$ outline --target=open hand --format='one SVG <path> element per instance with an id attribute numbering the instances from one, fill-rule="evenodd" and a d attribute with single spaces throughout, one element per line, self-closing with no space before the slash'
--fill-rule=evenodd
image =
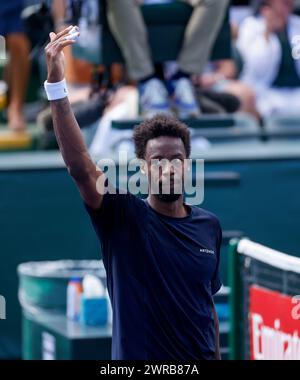
<path id="1" fill-rule="evenodd" d="M 70 26 L 57 34 L 53 32 L 50 33 L 50 41 L 46 47 L 45 50 L 47 66 L 48 73 L 47 82 L 52 83 L 58 82 L 64 79 L 65 71 L 65 59 L 63 49 L 67 46 L 73 45 L 76 41 L 76 39 L 67 39 L 70 31 L 72 30 L 73 26 Z M 79 30 L 78 33 L 79 36 Z"/>

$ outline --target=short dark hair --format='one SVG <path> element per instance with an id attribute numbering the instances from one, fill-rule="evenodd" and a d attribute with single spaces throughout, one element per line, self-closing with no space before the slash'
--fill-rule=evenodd
<path id="1" fill-rule="evenodd" d="M 137 158 L 144 159 L 146 150 L 146 146 L 148 141 L 159 137 L 164 136 L 176 137 L 181 139 L 184 145 L 187 157 L 189 157 L 191 151 L 190 136 L 190 132 L 188 126 L 180 121 L 174 117 L 162 114 L 158 114 L 152 118 L 147 119 L 135 127 L 134 130 L 133 138 L 135 146 L 135 151 Z"/>
<path id="2" fill-rule="evenodd" d="M 269 6 L 270 4 L 269 0 L 252 0 L 250 4 L 251 7 L 255 16 L 259 16 L 259 14 L 263 7 Z"/>

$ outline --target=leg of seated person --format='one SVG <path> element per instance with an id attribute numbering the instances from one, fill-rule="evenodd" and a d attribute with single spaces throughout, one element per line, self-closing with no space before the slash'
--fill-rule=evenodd
<path id="1" fill-rule="evenodd" d="M 186 28 L 183 46 L 179 55 L 178 60 L 179 69 L 183 72 L 190 74 L 201 74 L 209 58 L 213 46 L 223 21 L 224 17 L 229 1 L 227 0 L 183 0 L 194 6 L 194 10 Z"/>
<path id="2" fill-rule="evenodd" d="M 226 86 L 222 89 L 223 91 L 228 93 L 234 95 L 240 100 L 241 104 L 239 111 L 248 113 L 250 114 L 259 120 L 260 120 L 260 115 L 257 110 L 256 105 L 256 96 L 254 91 L 246 84 L 241 81 L 237 80 L 229 80 Z"/>
<path id="3" fill-rule="evenodd" d="M 7 46 L 10 56 L 10 62 L 8 68 L 8 76 L 10 91 L 10 101 L 8 109 L 8 120 L 10 128 L 15 131 L 22 131 L 25 127 L 25 123 L 23 115 L 23 106 L 25 98 L 30 67 L 29 56 L 29 43 L 25 35 L 21 33 L 14 33 L 7 35 Z"/>
<path id="4" fill-rule="evenodd" d="M 112 32 L 117 41 L 124 56 L 129 74 L 132 79 L 139 80 L 149 77 L 154 74 L 154 68 L 152 63 L 146 28 L 140 9 L 139 2 L 136 0 L 108 0 L 108 6 L 107 15 L 109 24 Z"/>
<path id="5" fill-rule="evenodd" d="M 170 109 L 167 89 L 156 73 L 151 58 L 146 26 L 140 8 L 142 1 L 136 0 L 108 0 L 108 20 L 112 31 L 121 49 L 126 62 L 127 69 L 131 78 L 139 81 L 139 92 L 140 112 L 143 117 L 150 117 L 158 113 L 170 113 Z"/>

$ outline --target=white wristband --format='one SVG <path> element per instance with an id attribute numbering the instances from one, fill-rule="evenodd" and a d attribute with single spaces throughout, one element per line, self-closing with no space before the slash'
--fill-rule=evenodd
<path id="1" fill-rule="evenodd" d="M 44 82 L 44 86 L 47 96 L 48 100 L 50 101 L 62 99 L 68 96 L 68 91 L 65 78 L 62 81 L 54 83 L 49 83 L 46 81 Z"/>

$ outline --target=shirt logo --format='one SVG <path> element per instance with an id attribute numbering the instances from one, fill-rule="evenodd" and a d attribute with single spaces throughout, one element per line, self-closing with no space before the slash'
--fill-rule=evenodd
<path id="1" fill-rule="evenodd" d="M 213 250 L 205 249 L 200 248 L 200 252 L 202 253 L 206 253 L 214 255 L 215 253 Z"/>

